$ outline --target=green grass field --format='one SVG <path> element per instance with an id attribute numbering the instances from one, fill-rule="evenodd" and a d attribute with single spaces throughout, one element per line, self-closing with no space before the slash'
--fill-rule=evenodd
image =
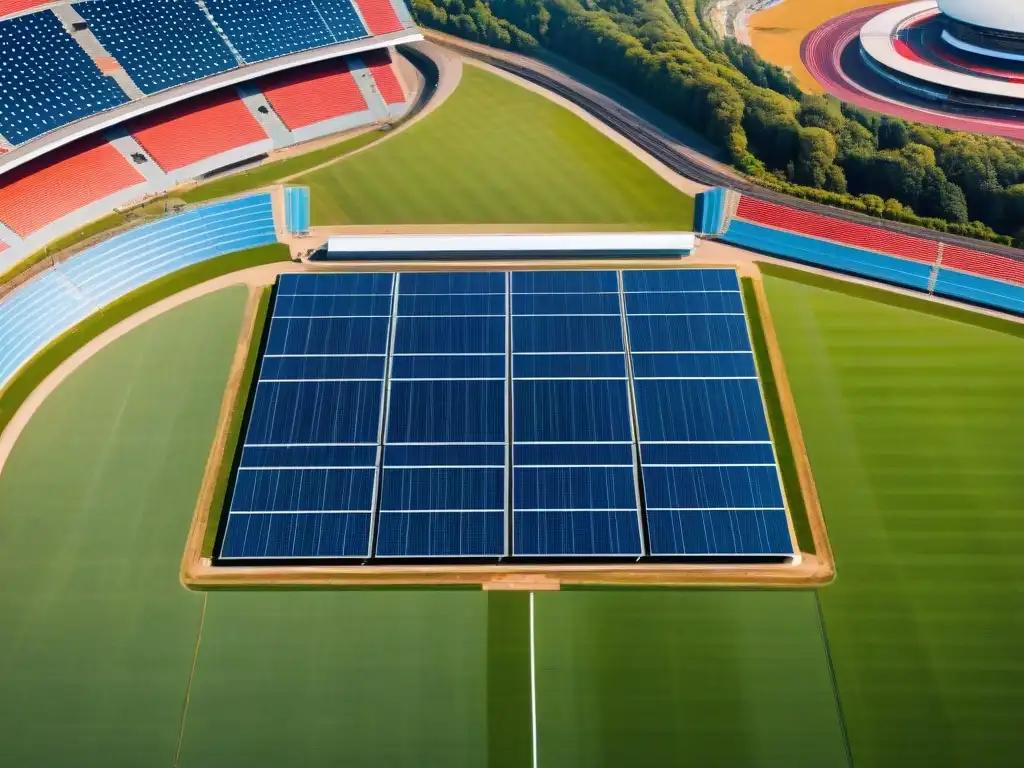
<path id="1" fill-rule="evenodd" d="M 668 184 L 629 153 L 566 110 L 541 96 L 473 66 L 465 66 L 460 84 L 452 96 L 425 119 L 390 139 L 353 157 L 295 180 L 310 187 L 312 224 L 441 224 L 530 223 L 598 226 L 603 229 L 693 229 L 693 200 Z"/>
<path id="2" fill-rule="evenodd" d="M 955 320 L 964 312 L 920 311 L 921 300 L 899 299 L 900 307 L 867 298 L 892 295 L 860 289 L 826 290 L 814 283 L 768 276 L 765 282 L 837 562 L 838 580 L 820 594 L 855 764 L 871 766 L 1019 766 L 1024 744 L 1019 714 L 1024 710 L 1024 666 L 1020 654 L 1024 627 L 1024 462 L 1024 340 L 1018 335 Z"/>

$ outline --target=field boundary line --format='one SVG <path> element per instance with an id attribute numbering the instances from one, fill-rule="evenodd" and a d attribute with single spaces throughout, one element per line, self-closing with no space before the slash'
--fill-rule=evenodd
<path id="1" fill-rule="evenodd" d="M 820 631 L 835 702 L 843 741 L 849 768 L 854 768 L 853 756 L 845 716 L 831 652 L 820 596 L 819 590 L 814 589 L 814 598 Z"/>
<path id="2" fill-rule="evenodd" d="M 196 642 L 194 648 L 193 657 L 187 684 L 175 755 L 173 764 L 173 768 L 178 768 L 185 729 L 188 709 L 191 695 L 191 689 L 194 678 L 205 620 L 208 602 L 209 593 L 204 593 Z"/>
<path id="3" fill-rule="evenodd" d="M 531 681 L 531 710 L 532 732 L 532 762 L 533 768 L 538 768 L 538 745 L 537 722 L 536 679 L 535 625 L 535 612 L 534 607 L 535 593 L 531 591 L 529 599 L 530 637 L 530 659 Z"/>

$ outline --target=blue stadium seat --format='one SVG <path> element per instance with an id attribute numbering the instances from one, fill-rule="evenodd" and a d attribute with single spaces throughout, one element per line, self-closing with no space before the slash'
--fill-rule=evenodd
<path id="1" fill-rule="evenodd" d="M 207 206 L 140 227 L 79 253 L 56 268 L 46 272 L 0 301 L 0 390 L 14 376 L 19 368 L 44 347 L 93 312 L 145 284 L 187 266 L 234 251 L 270 244 L 276 241 L 270 194 L 258 194 Z"/>
<path id="2" fill-rule="evenodd" d="M 349 0 L 291 0 L 287 2 L 276 2 L 272 0 L 207 0 L 206 6 L 220 27 L 247 62 L 256 62 L 287 54 L 368 36 Z"/>
<path id="3" fill-rule="evenodd" d="M 946 269 L 940 269 L 934 288 L 935 295 L 973 303 L 1019 314 L 1024 314 L 1024 287 L 1000 281 Z"/>
<path id="4" fill-rule="evenodd" d="M 168 2 L 164 0 L 91 0 L 73 5 L 75 9 L 89 24 L 90 28 L 103 45 L 121 64 L 142 91 L 149 94 L 234 68 L 238 63 L 230 50 L 199 7 L 193 2 Z"/>
<path id="5" fill-rule="evenodd" d="M 0 134 L 16 145 L 71 122 L 125 103 L 130 99 L 113 80 L 102 74 L 86 53 L 66 31 L 53 12 L 43 11 L 0 22 L 0 49 L 3 53 L 3 65 L 0 69 Z"/>

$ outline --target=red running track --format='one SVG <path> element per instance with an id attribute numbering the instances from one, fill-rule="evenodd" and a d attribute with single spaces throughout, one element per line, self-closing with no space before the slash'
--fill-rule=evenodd
<path id="1" fill-rule="evenodd" d="M 831 20 L 812 31 L 801 44 L 801 58 L 806 68 L 828 93 L 842 100 L 866 109 L 953 130 L 995 135 L 1024 141 L 1024 121 L 1007 119 L 972 117 L 941 112 L 897 101 L 872 92 L 852 80 L 842 69 L 841 56 L 846 47 L 857 37 L 860 29 L 866 21 L 891 6 L 879 5 L 859 9 Z"/>

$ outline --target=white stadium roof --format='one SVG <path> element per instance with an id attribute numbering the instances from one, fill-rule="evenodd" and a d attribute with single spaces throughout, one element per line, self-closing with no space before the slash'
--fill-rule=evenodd
<path id="1" fill-rule="evenodd" d="M 937 6 L 936 0 L 920 0 L 895 7 L 872 18 L 860 30 L 860 43 L 864 52 L 873 60 L 893 72 L 921 81 L 970 93 L 1024 100 L 1024 85 L 943 69 L 930 63 L 912 60 L 901 55 L 894 46 L 893 39 L 899 30 L 920 19 L 935 14 Z M 980 0 L 971 0 L 976 4 Z"/>
<path id="2" fill-rule="evenodd" d="M 1024 3 L 1019 0 L 938 0 L 939 9 L 948 16 L 963 22 L 996 30 L 1024 34 Z"/>

